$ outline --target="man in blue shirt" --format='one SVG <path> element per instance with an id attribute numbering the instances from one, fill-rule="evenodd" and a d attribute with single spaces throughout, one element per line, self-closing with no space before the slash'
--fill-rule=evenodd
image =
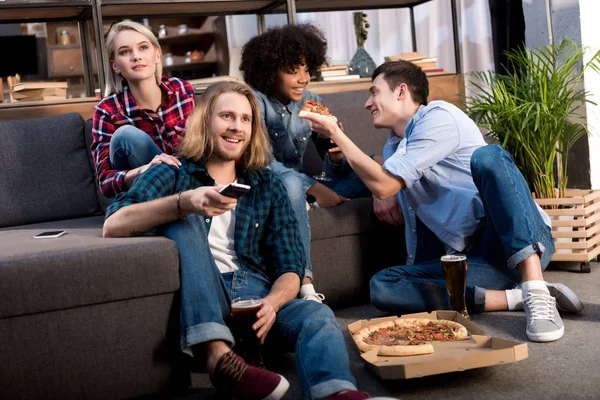
<path id="1" fill-rule="evenodd" d="M 268 138 L 262 126 L 258 102 L 249 86 L 235 82 L 221 82 L 208 88 L 187 124 L 187 132 L 180 149 L 181 167 L 164 164 L 154 166 L 137 178 L 130 190 L 119 195 L 107 211 L 103 233 L 104 237 L 125 237 L 160 227 L 166 236 L 174 240 L 179 247 L 181 287 L 180 333 L 182 349 L 205 357 L 211 379 L 216 388 L 235 398 L 252 399 L 281 399 L 290 385 L 285 378 L 272 372 L 249 365 L 230 349 L 235 343 L 230 329 L 231 299 L 249 295 L 260 296 L 262 304 L 252 328 L 260 341 L 269 347 L 295 351 L 302 387 L 306 397 L 355 400 L 367 398 L 365 394 L 356 390 L 356 383 L 350 372 L 348 357 L 342 332 L 331 310 L 321 303 L 296 299 L 304 272 L 305 258 L 296 221 L 285 189 L 279 178 L 266 167 L 270 161 Z M 220 187 L 233 182 L 250 185 L 252 189 L 238 200 L 219 194 Z"/>
<path id="2" fill-rule="evenodd" d="M 365 107 L 372 113 L 374 126 L 392 131 L 384 149 L 384 165 L 380 165 L 359 150 L 336 125 L 319 116 L 309 116 L 313 129 L 331 138 L 341 148 L 350 164 L 374 195 L 385 203 L 378 206 L 396 214 L 401 208 L 402 217 L 389 218 L 394 221 L 405 220 L 407 265 L 388 268 L 378 273 L 371 281 L 371 300 L 379 308 L 401 314 L 438 309 L 447 309 L 449 305 L 439 258 L 442 254 L 464 253 L 468 255 L 467 306 L 471 312 L 525 309 L 527 318 L 526 333 L 533 341 L 552 341 L 564 336 L 564 326 L 557 310 L 579 312 L 584 306 L 575 294 L 563 285 L 547 283 L 543 280 L 542 272 L 548 264 L 554 250 L 549 218 L 534 202 L 527 184 L 508 153 L 498 145 L 486 145 L 477 126 L 465 113 L 451 104 L 441 101 L 427 103 L 428 83 L 425 73 L 411 62 L 400 61 L 382 64 L 373 74 L 373 81 Z"/>

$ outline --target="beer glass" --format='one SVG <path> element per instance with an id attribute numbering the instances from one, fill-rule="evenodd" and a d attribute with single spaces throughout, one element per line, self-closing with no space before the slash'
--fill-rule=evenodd
<path id="1" fill-rule="evenodd" d="M 248 364 L 258 367 L 264 368 L 264 362 L 262 357 L 260 341 L 257 337 L 257 331 L 253 330 L 252 326 L 257 320 L 256 314 L 260 309 L 262 305 L 262 299 L 257 296 L 244 296 L 233 299 L 231 304 L 232 316 L 232 330 L 236 341 L 235 350 Z"/>
<path id="2" fill-rule="evenodd" d="M 468 267 L 467 258 L 464 254 L 455 254 L 453 255 L 445 255 L 441 257 L 441 264 L 444 278 L 450 302 L 450 308 L 467 318 L 471 319 L 467 311 L 465 296 L 466 286 L 466 276 Z"/>

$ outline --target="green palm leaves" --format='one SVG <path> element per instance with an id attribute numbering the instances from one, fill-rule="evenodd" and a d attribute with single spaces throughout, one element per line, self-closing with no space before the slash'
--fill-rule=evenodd
<path id="1" fill-rule="evenodd" d="M 589 68 L 600 73 L 600 51 L 594 54 L 589 60 L 585 61 L 586 49 L 571 41 L 565 39 L 559 43 L 531 50 L 520 48 L 506 53 L 513 66 L 510 74 L 501 74 L 491 71 L 470 73 L 475 79 L 471 82 L 479 92 L 467 99 L 467 108 L 470 115 L 480 126 L 488 129 L 513 156 L 529 184 L 538 197 L 550 198 L 558 196 L 563 198 L 567 184 L 567 163 L 569 150 L 577 140 L 588 133 L 587 127 L 582 118 L 582 106 L 585 102 L 593 104 L 587 97 L 588 93 L 583 87 L 583 73 Z M 554 170 L 557 159 L 558 172 L 556 180 Z"/>

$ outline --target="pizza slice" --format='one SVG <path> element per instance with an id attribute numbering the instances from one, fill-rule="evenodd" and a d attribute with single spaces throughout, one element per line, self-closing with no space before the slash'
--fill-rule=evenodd
<path id="1" fill-rule="evenodd" d="M 325 104 L 321 103 L 311 100 L 307 100 L 298 115 L 301 117 L 304 117 L 312 113 L 321 115 L 326 116 L 330 118 L 337 123 L 338 119 L 334 115 L 330 114 L 328 108 Z"/>
<path id="2" fill-rule="evenodd" d="M 360 350 L 364 352 L 377 349 L 380 356 L 404 356 L 429 354 L 434 352 L 433 341 L 453 341 L 469 339 L 469 334 L 466 328 L 462 325 L 453 321 L 421 319 L 399 319 L 388 321 L 363 328 L 354 334 L 353 338 Z"/>

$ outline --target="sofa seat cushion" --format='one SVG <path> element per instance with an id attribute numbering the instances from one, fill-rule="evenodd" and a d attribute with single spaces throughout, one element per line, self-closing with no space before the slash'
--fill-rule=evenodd
<path id="1" fill-rule="evenodd" d="M 172 292 L 179 289 L 179 263 L 177 245 L 167 238 L 151 236 L 109 239 L 101 237 L 103 217 L 91 217 L 0 229 L 0 318 L 57 310 Z M 66 230 L 67 234 L 55 239 L 33 239 L 34 234 L 53 230 Z"/>
<path id="2" fill-rule="evenodd" d="M 96 196 L 94 172 L 88 159 L 84 134 L 84 121 L 78 113 L 67 114 L 37 119 L 0 122 L 0 227 L 14 226 L 54 220 L 91 216 L 98 213 L 100 209 Z"/>

